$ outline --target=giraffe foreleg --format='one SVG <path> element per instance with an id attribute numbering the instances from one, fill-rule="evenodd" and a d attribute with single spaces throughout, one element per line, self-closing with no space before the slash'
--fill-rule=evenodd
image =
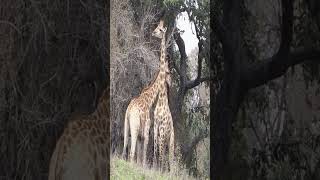
<path id="1" fill-rule="evenodd" d="M 143 165 L 144 167 L 148 164 L 146 164 L 147 149 L 149 138 L 150 122 L 150 117 L 149 113 L 146 113 L 145 118 L 146 123 L 145 121 L 144 135 L 144 139 L 143 154 Z"/>
<path id="2" fill-rule="evenodd" d="M 129 127 L 129 115 L 130 111 L 128 106 L 128 110 L 127 108 L 125 116 L 124 129 L 124 143 L 123 147 L 122 158 L 125 159 L 126 151 L 128 143 L 128 139 Z"/>
<path id="3" fill-rule="evenodd" d="M 165 151 L 165 147 L 164 144 L 165 146 L 164 142 L 165 143 L 164 137 L 165 133 L 164 135 L 164 131 L 163 127 L 159 129 L 159 136 L 160 134 L 159 141 L 159 162 L 160 170 L 163 171 L 164 169 L 164 163 Z"/>
<path id="4" fill-rule="evenodd" d="M 155 118 L 154 125 L 154 151 L 153 164 L 154 168 L 156 168 L 158 163 L 157 163 L 158 147 L 158 123 L 157 118 Z"/>
<path id="5" fill-rule="evenodd" d="M 131 136 L 131 142 L 130 157 L 130 161 L 133 162 L 134 162 L 135 150 L 136 150 L 137 140 L 137 133 L 132 133 Z"/>
<path id="6" fill-rule="evenodd" d="M 135 161 L 134 160 L 135 152 L 137 143 L 138 133 L 139 135 L 140 121 L 140 111 L 136 109 L 133 110 L 135 111 L 131 111 L 129 122 L 130 126 L 131 140 L 130 159 L 131 162 Z"/>
<path id="7" fill-rule="evenodd" d="M 174 151 L 175 147 L 174 149 L 174 132 L 173 127 L 172 127 L 170 135 L 169 150 L 169 167 L 171 171 L 172 167 L 171 167 L 173 164 L 175 160 Z"/>

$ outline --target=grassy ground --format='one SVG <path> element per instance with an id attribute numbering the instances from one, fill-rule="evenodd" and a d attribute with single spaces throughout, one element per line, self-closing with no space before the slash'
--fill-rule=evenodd
<path id="1" fill-rule="evenodd" d="M 157 180 L 166 180 L 170 179 L 174 180 L 195 179 L 187 175 L 187 173 L 179 172 L 179 176 L 168 172 L 162 173 L 159 171 L 152 169 L 145 169 L 143 168 L 139 165 L 135 163 L 131 163 L 117 157 L 112 157 L 111 160 L 111 180 L 136 180 L 134 179 L 141 180 L 150 180 L 148 179 Z"/>

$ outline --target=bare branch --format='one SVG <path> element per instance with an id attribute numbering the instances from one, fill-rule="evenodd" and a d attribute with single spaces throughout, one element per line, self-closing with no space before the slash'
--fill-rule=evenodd
<path id="1" fill-rule="evenodd" d="M 0 20 L 0 24 L 7 24 L 8 25 L 18 32 L 18 34 L 21 34 L 21 32 L 17 26 L 11 22 L 3 20 Z"/>
<path id="2" fill-rule="evenodd" d="M 179 33 L 174 33 L 174 38 L 177 44 L 180 54 L 181 58 L 180 56 L 180 81 L 183 86 L 186 81 L 186 64 L 187 56 L 185 48 L 185 45 L 183 40 Z"/>
<path id="3" fill-rule="evenodd" d="M 277 54 L 269 59 L 263 60 L 249 68 L 248 71 L 244 72 L 243 80 L 246 84 L 246 88 L 254 88 L 264 84 L 269 81 L 278 77 L 282 76 L 286 72 L 289 67 L 299 64 L 305 61 L 319 61 L 320 63 L 320 50 L 316 49 L 303 50 L 301 49 L 294 52 L 290 53 L 286 59 L 283 58 Z M 282 63 L 285 61 L 287 63 Z"/>
<path id="4" fill-rule="evenodd" d="M 180 69 L 179 68 L 174 60 L 172 60 L 173 68 L 175 69 L 179 76 L 181 76 Z"/>
<path id="5" fill-rule="evenodd" d="M 193 16 L 191 14 L 190 9 L 187 9 L 187 13 L 190 20 L 191 21 L 193 22 L 195 29 L 196 35 L 199 41 L 198 44 L 198 61 L 197 76 L 195 80 L 188 83 L 187 84 L 186 89 L 190 89 L 198 85 L 202 82 L 210 79 L 205 78 L 201 78 L 202 72 L 202 68 L 203 54 L 203 50 L 204 40 L 200 37 L 203 35 L 202 28 L 200 27 L 198 27 L 197 23 Z"/>
<path id="6" fill-rule="evenodd" d="M 213 81 L 214 83 L 218 81 L 218 77 L 201 77 L 203 78 L 199 78 L 192 81 L 190 81 L 186 83 L 186 90 L 191 89 L 197 86 L 203 82 L 208 81 Z"/>

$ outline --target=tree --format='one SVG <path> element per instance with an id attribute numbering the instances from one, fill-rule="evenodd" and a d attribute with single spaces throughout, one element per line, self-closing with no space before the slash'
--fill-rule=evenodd
<path id="1" fill-rule="evenodd" d="M 189 1 L 182 2 L 184 1 L 166 1 L 169 8 L 165 9 L 168 19 L 175 19 L 180 12 L 187 12 L 190 21 L 194 23 L 195 33 L 199 41 L 198 43 L 197 64 L 197 76 L 193 79 L 188 79 L 187 64 L 188 59 L 185 48 L 185 43 L 180 34 L 179 30 L 175 29 L 175 22 L 173 21 L 168 25 L 173 35 L 173 41 L 178 45 L 179 57 L 177 60 L 173 56 L 173 44 L 169 49 L 169 56 L 170 62 L 178 79 L 178 85 L 176 89 L 170 89 L 170 105 L 172 114 L 174 121 L 174 126 L 183 159 L 189 168 L 191 162 L 193 151 L 198 143 L 210 134 L 206 131 L 202 131 L 194 137 L 190 139 L 185 123 L 186 119 L 182 118 L 182 109 L 187 92 L 191 89 L 211 79 L 211 75 L 204 75 L 204 69 L 203 64 L 209 61 L 209 1 Z"/>
<path id="2" fill-rule="evenodd" d="M 109 35 L 107 31 L 109 25 L 107 1 L 91 1 L 94 5 L 77 1 L 36 1 L 30 0 L 22 1 L 15 0 L 11 1 L 0 1 L 0 39 L 1 43 L 0 52 L 0 105 L 0 162 L 1 166 L 0 171 L 1 179 L 47 179 L 48 166 L 52 152 L 64 126 L 68 121 L 72 113 L 79 113 L 88 114 L 95 109 L 98 97 L 106 86 L 106 80 L 109 79 L 109 73 L 105 70 L 109 67 L 108 58 L 108 39 Z"/>
<path id="3" fill-rule="evenodd" d="M 211 37 L 218 37 L 222 46 L 223 56 L 223 80 L 215 101 L 211 101 L 211 128 L 211 157 L 212 167 L 211 172 L 215 180 L 218 179 L 225 179 L 227 175 L 228 164 L 231 140 L 232 125 L 236 120 L 236 115 L 246 93 L 251 89 L 262 85 L 269 81 L 279 77 L 285 74 L 288 68 L 306 61 L 314 61 L 319 62 L 320 58 L 320 52 L 319 48 L 302 47 L 292 51 L 291 45 L 293 34 L 293 1 L 289 0 L 281 0 L 282 15 L 281 36 L 279 51 L 270 58 L 259 61 L 250 62 L 246 52 L 246 47 L 242 44 L 241 23 L 241 5 L 242 1 L 232 0 L 223 1 L 222 9 L 219 9 L 219 3 L 211 3 L 211 10 L 217 9 L 223 11 L 222 16 L 214 16 L 211 20 L 211 28 L 213 31 Z M 214 71 L 214 59 L 211 59 L 210 69 Z M 211 99 L 214 99 L 214 90 L 211 85 Z M 216 14 L 216 12 L 211 13 Z"/>

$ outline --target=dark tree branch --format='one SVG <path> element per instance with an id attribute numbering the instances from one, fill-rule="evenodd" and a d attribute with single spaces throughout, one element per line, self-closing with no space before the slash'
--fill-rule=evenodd
<path id="1" fill-rule="evenodd" d="M 214 180 L 228 179 L 229 175 L 228 162 L 230 150 L 232 126 L 232 124 L 236 119 L 236 115 L 245 95 L 249 89 L 256 87 L 284 74 L 289 67 L 307 60 L 320 61 L 320 53 L 319 49 L 305 50 L 300 50 L 290 53 L 290 47 L 292 36 L 293 12 L 293 0 L 282 0 L 282 17 L 281 36 L 280 47 L 277 53 L 269 59 L 255 63 L 254 65 L 248 68 L 242 69 L 241 57 L 241 34 L 239 30 L 240 24 L 240 1 L 234 0 L 225 0 L 223 4 L 223 22 L 226 26 L 226 41 L 223 45 L 224 61 L 224 78 L 223 83 L 216 98 L 215 104 L 210 104 L 214 109 L 210 124 L 212 129 L 211 134 L 212 147 L 213 151 L 211 158 L 212 166 L 211 172 Z"/>
<path id="2" fill-rule="evenodd" d="M 203 131 L 201 132 L 195 137 L 193 139 L 190 144 L 185 144 L 183 147 L 183 154 L 186 156 L 184 156 L 186 160 L 186 161 L 190 160 L 190 159 L 192 156 L 192 152 L 195 148 L 195 146 L 197 146 L 200 141 L 209 136 L 209 133 L 207 131 Z"/>
<path id="3" fill-rule="evenodd" d="M 194 149 L 197 144 L 202 140 L 207 137 L 208 137 L 209 133 L 206 131 L 204 132 L 202 132 L 197 135 L 192 141 L 190 144 L 188 149 L 190 150 Z"/>
<path id="4" fill-rule="evenodd" d="M 280 47 L 278 51 L 274 56 L 267 60 L 258 63 L 252 66 L 246 71 L 244 71 L 244 81 L 246 85 L 246 88 L 253 88 L 266 83 L 268 81 L 283 75 L 290 66 L 292 62 L 289 59 L 290 44 L 292 39 L 293 21 L 293 3 L 289 0 L 282 0 L 282 19 L 281 34 L 281 38 Z"/>
<path id="5" fill-rule="evenodd" d="M 195 80 L 195 81 L 199 81 L 201 78 L 202 74 L 202 70 L 203 54 L 203 41 L 200 37 L 199 35 L 200 40 L 199 38 L 198 48 L 199 52 L 198 50 L 198 65 L 197 72 L 197 76 Z M 195 25 L 195 29 L 197 29 L 196 25 Z M 195 24 L 197 23 L 193 23 Z"/>
<path id="6" fill-rule="evenodd" d="M 198 61 L 197 76 L 195 79 L 186 83 L 186 90 L 187 90 L 199 85 L 200 83 L 211 79 L 210 77 L 202 78 L 201 79 L 202 73 L 202 64 L 204 56 L 203 54 L 204 54 L 203 50 L 204 42 L 203 38 L 201 38 L 203 35 L 203 30 L 202 28 L 198 26 L 197 22 L 191 14 L 191 13 L 190 9 L 187 9 L 187 13 L 190 20 L 191 21 L 194 23 L 196 35 L 197 39 L 199 40 L 198 45 Z"/>
<path id="7" fill-rule="evenodd" d="M 177 44 L 180 54 L 181 58 L 180 56 L 180 82 L 183 87 L 186 81 L 186 66 L 187 66 L 186 64 L 187 56 L 185 48 L 185 44 L 181 36 L 180 36 L 179 32 L 175 33 L 174 34 L 174 38 Z"/>
<path id="8" fill-rule="evenodd" d="M 201 83 L 207 81 L 211 81 L 211 83 L 216 84 L 220 81 L 221 81 L 221 77 L 217 75 L 217 76 L 202 77 L 194 80 L 193 81 L 189 81 L 186 85 L 186 90 L 191 89 L 197 86 Z"/>
<path id="9" fill-rule="evenodd" d="M 320 50 L 318 49 L 310 49 L 308 50 L 300 49 L 296 51 L 291 53 L 290 52 L 287 58 L 283 58 L 277 54 L 274 56 L 266 60 L 264 60 L 256 64 L 249 68 L 247 72 L 244 75 L 244 79 L 246 86 L 248 89 L 257 87 L 264 84 L 269 81 L 279 77 L 286 73 L 287 69 L 292 66 L 299 64 L 305 61 L 319 61 L 320 63 Z M 281 62 L 286 61 L 286 64 Z"/>
<path id="10" fill-rule="evenodd" d="M 177 65 L 175 61 L 173 55 L 174 57 L 173 43 L 171 42 L 169 45 L 168 52 L 170 63 L 177 73 L 179 77 L 181 76 L 180 69 Z M 174 40 L 170 40 L 172 41 Z"/>
<path id="11" fill-rule="evenodd" d="M 207 81 L 217 79 L 213 77 L 201 77 L 203 78 L 198 78 L 192 81 L 187 82 L 186 86 L 186 90 L 191 89 L 197 86 L 201 83 Z"/>
<path id="12" fill-rule="evenodd" d="M 172 60 L 173 68 L 175 69 L 179 76 L 181 76 L 180 69 L 179 68 L 174 60 Z"/>

